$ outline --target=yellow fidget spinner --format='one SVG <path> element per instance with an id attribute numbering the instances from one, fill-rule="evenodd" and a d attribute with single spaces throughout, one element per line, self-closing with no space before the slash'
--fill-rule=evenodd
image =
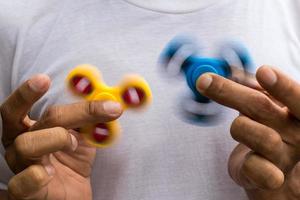
<path id="1" fill-rule="evenodd" d="M 146 106 L 151 102 L 152 98 L 151 90 L 148 84 L 141 76 L 133 74 L 134 75 L 126 75 L 121 83 L 117 86 L 111 87 L 106 85 L 102 79 L 100 71 L 94 66 L 85 64 L 76 67 L 70 72 L 67 78 L 67 82 L 68 86 L 73 93 L 89 101 L 102 100 L 110 100 L 119 102 L 122 106 L 123 110 L 130 109 L 135 109 Z M 104 148 L 112 145 L 119 135 L 120 130 L 117 120 L 106 123 L 100 123 L 86 126 L 80 129 L 81 132 L 88 143 L 95 147 Z"/>

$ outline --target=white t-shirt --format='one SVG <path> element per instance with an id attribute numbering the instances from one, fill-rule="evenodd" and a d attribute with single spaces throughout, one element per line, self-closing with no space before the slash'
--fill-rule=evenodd
<path id="1" fill-rule="evenodd" d="M 218 200 L 247 199 L 242 188 L 238 187 L 230 178 L 227 172 L 227 159 L 236 143 L 231 139 L 229 132 L 230 125 L 237 113 L 229 109 L 223 111 L 221 123 L 211 126 L 203 126 L 187 123 L 176 116 L 177 101 L 187 89 L 184 80 L 166 81 L 157 68 L 157 60 L 166 43 L 175 36 L 183 33 L 195 36 L 204 47 L 203 52 L 214 52 L 220 41 L 230 39 L 239 40 L 248 46 L 257 66 L 268 64 L 276 66 L 297 79 L 300 79 L 300 40 L 300 31 L 299 18 L 300 2 L 296 0 L 212 0 L 208 1 L 202 0 L 153 0 L 149 1 L 137 0 L 64 0 L 42 1 L 38 0 L 24 1 L 11 0 L 0 2 L 0 102 L 24 81 L 36 73 L 45 73 L 51 76 L 53 83 L 49 92 L 34 108 L 31 114 L 33 118 L 38 118 L 47 106 L 69 102 L 74 100 L 65 90 L 64 81 L 70 69 L 81 63 L 88 63 L 98 66 L 108 84 L 117 84 L 126 73 L 133 72 L 141 74 L 152 86 L 154 102 L 146 112 L 140 113 L 126 112 L 120 119 L 123 131 L 123 137 L 114 147 L 98 151 L 92 177 L 94 200 L 151 200 L 155 199 L 172 200 Z M 3 183 L 7 183 L 9 175 L 5 162 L 1 156 L 0 179 Z"/>

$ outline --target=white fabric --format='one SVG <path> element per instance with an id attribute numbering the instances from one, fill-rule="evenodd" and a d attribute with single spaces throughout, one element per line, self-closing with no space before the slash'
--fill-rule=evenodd
<path id="1" fill-rule="evenodd" d="M 0 189 L 2 190 L 6 190 L 7 188 L 7 186 L 5 184 L 1 183 L 0 184 Z"/>
<path id="2" fill-rule="evenodd" d="M 237 113 L 228 109 L 221 115 L 222 123 L 208 127 L 194 125 L 184 122 L 176 116 L 177 104 L 187 89 L 186 85 L 182 79 L 173 81 L 165 79 L 157 67 L 157 59 L 164 46 L 176 35 L 186 33 L 197 37 L 205 48 L 201 49 L 203 54 L 212 55 L 220 41 L 230 39 L 240 40 L 247 45 L 254 58 L 257 65 L 268 64 L 277 66 L 290 75 L 299 80 L 300 50 L 300 27 L 298 22 L 300 5 L 298 0 L 255 0 L 247 1 L 229 0 L 219 1 L 211 6 L 206 6 L 184 14 L 178 7 L 179 14 L 166 13 L 162 10 L 150 11 L 146 4 L 138 6 L 138 1 L 129 3 L 122 0 L 57 0 L 47 1 L 33 0 L 23 3 L 17 0 L 0 2 L 0 102 L 24 81 L 36 73 L 45 73 L 51 76 L 53 83 L 49 92 L 34 108 L 31 114 L 33 118 L 38 118 L 47 106 L 69 102 L 74 100 L 64 87 L 64 81 L 70 69 L 81 63 L 90 63 L 98 66 L 108 84 L 117 84 L 124 74 L 131 72 L 139 73 L 145 77 L 152 87 L 154 100 L 152 106 L 144 113 L 125 112 L 120 121 L 124 135 L 116 146 L 103 150 L 99 150 L 92 176 L 94 200 L 151 200 L 155 199 L 172 200 L 203 200 L 218 200 L 247 199 L 243 190 L 233 183 L 227 173 L 227 159 L 235 144 L 230 137 L 229 130 L 230 124 Z M 1 169 L 0 177 L 4 177 L 7 171 Z M 0 163 L 5 166 L 4 160 Z"/>
<path id="3" fill-rule="evenodd" d="M 143 8 L 151 10 L 160 12 L 173 13 L 186 13 L 191 12 L 211 6 L 218 2 L 224 2 L 224 0 L 196 0 L 146 0 L 148 1 L 142 0 L 124 0 L 127 1 L 127 2 L 140 7 Z"/>

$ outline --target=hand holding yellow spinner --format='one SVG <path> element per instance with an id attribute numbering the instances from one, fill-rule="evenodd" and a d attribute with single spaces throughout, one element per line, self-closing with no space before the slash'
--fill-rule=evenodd
<path id="1" fill-rule="evenodd" d="M 130 109 L 134 109 L 138 108 L 143 107 L 151 102 L 152 98 L 151 90 L 149 86 L 145 80 L 141 77 L 137 75 L 127 75 L 119 85 L 114 87 L 107 86 L 103 81 L 99 70 L 95 66 L 84 64 L 85 65 L 80 65 L 73 69 L 69 74 L 67 78 L 68 86 L 73 93 L 89 101 L 102 100 L 110 100 L 119 102 L 122 106 L 123 110 Z M 82 127 L 80 131 L 88 143 L 96 147 L 102 148 L 110 146 L 117 138 L 119 135 L 120 130 L 117 121 L 112 121 L 112 122 L 89 125 Z"/>

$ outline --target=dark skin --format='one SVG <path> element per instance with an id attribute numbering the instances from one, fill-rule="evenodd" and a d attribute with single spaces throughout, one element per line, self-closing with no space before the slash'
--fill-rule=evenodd
<path id="1" fill-rule="evenodd" d="M 80 200 L 84 199 L 88 200 L 92 200 L 92 193 L 90 179 L 93 164 L 96 153 L 96 149 L 87 145 L 80 134 L 75 129 L 87 124 L 99 122 L 100 123 L 114 120 L 120 116 L 122 112 L 120 104 L 113 102 L 96 101 L 86 102 L 81 102 L 73 104 L 50 107 L 44 114 L 39 121 L 32 121 L 27 114 L 36 101 L 46 93 L 50 85 L 50 78 L 44 75 L 37 75 L 26 82 L 21 86 L 1 105 L 0 109 L 3 121 L 3 132 L 2 141 L 6 149 L 5 157 L 8 164 L 12 171 L 16 174 L 9 182 L 7 191 L 0 191 L 0 199 L 17 200 Z"/>
<path id="2" fill-rule="evenodd" d="M 231 134 L 233 138 L 240 143 L 233 151 L 230 157 L 228 166 L 230 175 L 236 183 L 245 188 L 250 200 L 296 200 L 300 199 L 300 129 L 300 85 L 277 69 L 268 66 L 264 66 L 258 69 L 256 76 L 257 80 L 263 91 L 250 88 L 213 74 L 205 74 L 200 77 L 197 82 L 198 90 L 211 99 L 219 103 L 236 110 L 242 114 L 233 121 L 231 127 Z"/>

